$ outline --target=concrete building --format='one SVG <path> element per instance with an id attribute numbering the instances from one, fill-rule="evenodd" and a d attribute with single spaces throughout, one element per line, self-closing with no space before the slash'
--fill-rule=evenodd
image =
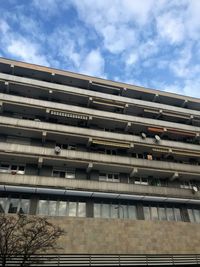
<path id="1" fill-rule="evenodd" d="M 60 241 L 64 249 L 63 253 L 70 253 L 91 255 L 102 254 L 106 256 L 119 255 L 121 264 L 129 259 L 138 255 L 155 255 L 161 261 L 161 253 L 171 261 L 171 254 L 182 255 L 177 259 L 185 263 L 189 259 L 197 264 L 200 251 L 200 148 L 200 100 L 194 98 L 101 79 L 1 58 L 0 59 L 0 211 L 7 213 L 21 212 L 27 214 L 35 214 L 48 216 L 68 232 Z M 117 257 L 116 266 L 120 262 Z M 147 263 L 146 257 L 143 265 Z"/>

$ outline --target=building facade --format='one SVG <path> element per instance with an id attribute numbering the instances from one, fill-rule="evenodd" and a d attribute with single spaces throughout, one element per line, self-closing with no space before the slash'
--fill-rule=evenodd
<path id="1" fill-rule="evenodd" d="M 0 65 L 0 212 L 34 214 L 48 216 L 67 231 L 60 242 L 64 249 L 63 253 L 110 254 L 196 254 L 200 253 L 200 122 L 200 100 L 193 98 L 134 86 L 49 68 L 1 58 Z"/>

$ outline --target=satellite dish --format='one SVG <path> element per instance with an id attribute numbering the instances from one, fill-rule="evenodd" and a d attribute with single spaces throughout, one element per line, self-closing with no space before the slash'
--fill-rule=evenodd
<path id="1" fill-rule="evenodd" d="M 61 152 L 61 148 L 59 146 L 55 146 L 55 153 L 58 154 Z"/>
<path id="2" fill-rule="evenodd" d="M 192 189 L 193 193 L 197 193 L 198 191 L 198 190 L 197 186 L 193 186 Z"/>
<path id="3" fill-rule="evenodd" d="M 155 134 L 155 138 L 156 142 L 159 142 L 161 140 L 160 136 L 156 135 Z"/>
<path id="4" fill-rule="evenodd" d="M 141 134 L 142 139 L 146 139 L 146 135 L 143 131 Z"/>

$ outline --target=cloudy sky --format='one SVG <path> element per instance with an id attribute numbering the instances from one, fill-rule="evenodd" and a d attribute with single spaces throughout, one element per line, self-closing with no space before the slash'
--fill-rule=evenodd
<path id="1" fill-rule="evenodd" d="M 0 56 L 67 70 L 127 83 L 193 96 L 200 97 L 200 0 L 0 0 Z"/>

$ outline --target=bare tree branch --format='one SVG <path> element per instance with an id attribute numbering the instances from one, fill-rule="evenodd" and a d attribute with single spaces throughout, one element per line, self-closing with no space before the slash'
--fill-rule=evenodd
<path id="1" fill-rule="evenodd" d="M 57 241 L 60 236 L 64 234 L 64 231 L 60 227 L 56 226 L 50 222 L 45 217 L 31 216 L 27 216 L 19 214 L 14 216 L 2 214 L 0 214 L 0 260 L 3 267 L 6 266 L 6 262 L 12 258 L 17 255 L 21 255 L 22 259 L 19 266 L 30 266 L 31 263 L 37 263 L 32 256 L 37 253 L 44 253 L 49 250 L 53 250 L 62 249 L 57 246 Z"/>

